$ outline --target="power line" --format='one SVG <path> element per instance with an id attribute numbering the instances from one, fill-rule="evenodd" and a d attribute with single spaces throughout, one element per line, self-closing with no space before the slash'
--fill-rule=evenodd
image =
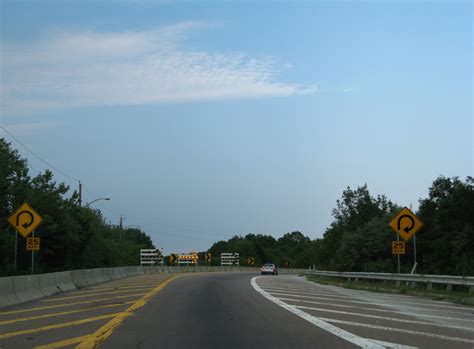
<path id="1" fill-rule="evenodd" d="M 42 162 L 51 168 L 60 173 L 64 176 L 70 179 L 78 182 L 80 180 L 68 174 L 56 167 L 52 165 L 52 164 L 45 160 L 35 153 L 30 149 L 16 137 L 9 131 L 3 126 L 0 126 L 0 128 L 4 131 L 18 143 L 30 153 L 40 161 Z"/>
<path id="2" fill-rule="evenodd" d="M 60 173 L 64 176 L 72 180 L 79 182 L 80 180 L 66 173 L 42 158 L 34 152 L 3 126 L 0 125 L 0 128 L 8 134 L 13 139 L 36 158 L 45 164 L 52 169 Z M 213 234 L 200 231 L 193 229 L 186 228 L 168 224 L 154 220 L 147 220 L 158 225 L 167 227 L 172 229 L 186 231 L 211 237 L 225 236 L 222 234 Z M 160 234 L 179 236 L 190 238 L 204 239 L 199 237 L 182 234 L 177 234 L 165 233 L 161 232 Z M 118 215 L 123 214 L 116 211 L 112 210 L 106 207 L 99 203 L 100 206 L 105 210 Z M 131 217 L 143 222 L 148 221 L 144 219 L 144 218 L 132 215 L 125 215 Z M 92 198 L 96 196 L 92 193 L 83 185 L 84 189 Z M 29 166 L 34 169 L 30 164 Z M 227 233 L 225 235 L 227 238 Z"/>

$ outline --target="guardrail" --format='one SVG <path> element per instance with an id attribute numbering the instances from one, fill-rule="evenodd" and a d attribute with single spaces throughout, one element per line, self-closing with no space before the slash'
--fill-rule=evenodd
<path id="1" fill-rule="evenodd" d="M 41 298 L 62 292 L 79 289 L 87 286 L 109 281 L 137 275 L 161 273 L 185 273 L 208 272 L 259 272 L 259 268 L 253 267 L 244 267 L 234 266 L 232 267 L 214 266 L 129 266 L 127 267 L 103 268 L 75 270 L 44 274 L 25 275 L 6 277 L 0 277 L 0 308 L 9 306 Z M 301 270 L 295 269 L 280 269 L 280 274 L 293 274 L 301 272 Z"/>
<path id="2" fill-rule="evenodd" d="M 474 277 L 466 276 L 433 275 L 413 274 L 402 274 L 380 273 L 356 272 L 342 272 L 326 271 L 306 270 L 302 273 L 306 275 L 316 275 L 326 277 L 330 277 L 343 278 L 356 281 L 360 279 L 388 281 L 395 281 L 398 288 L 401 284 L 401 282 L 407 282 L 414 288 L 419 283 L 426 284 L 427 289 L 432 289 L 433 284 L 440 284 L 446 286 L 447 291 L 451 291 L 453 285 L 460 285 L 468 287 L 470 293 L 474 293 Z"/>

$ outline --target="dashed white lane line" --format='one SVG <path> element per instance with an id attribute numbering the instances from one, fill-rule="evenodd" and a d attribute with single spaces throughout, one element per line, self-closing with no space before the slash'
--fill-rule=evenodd
<path id="1" fill-rule="evenodd" d="M 397 344 L 379 340 L 371 340 L 374 342 L 384 346 L 385 348 L 396 349 L 418 349 L 418 347 L 409 346 Z"/>
<path id="2" fill-rule="evenodd" d="M 384 345 L 379 344 L 373 341 L 363 338 L 341 329 L 303 311 L 282 301 L 263 290 L 255 281 L 260 277 L 258 276 L 251 278 L 251 284 L 253 288 L 263 296 L 274 303 L 307 321 L 320 328 L 334 335 L 358 346 L 362 348 L 385 349 Z"/>
<path id="3" fill-rule="evenodd" d="M 395 332 L 428 337 L 458 342 L 474 344 L 474 340 L 464 338 L 448 336 L 425 332 L 409 330 L 402 329 L 382 326 L 376 325 L 367 324 L 335 319 L 320 317 L 321 320 L 332 323 L 347 325 L 351 326 L 362 327 L 380 330 Z"/>
<path id="4" fill-rule="evenodd" d="M 361 307 L 341 304 L 337 303 L 320 302 L 307 300 L 289 298 L 281 297 L 276 297 L 283 301 L 287 301 L 301 303 L 315 304 L 325 306 L 325 305 L 335 307 L 344 308 L 361 309 Z M 374 308 L 368 308 L 366 307 L 362 309 L 371 311 L 397 314 L 404 315 L 415 316 L 419 315 L 419 313 L 403 311 L 404 312 L 393 310 L 382 309 Z M 429 315 L 423 314 L 423 317 L 434 318 L 434 319 L 453 320 L 465 322 L 474 322 L 474 319 L 467 319 L 450 317 L 433 315 Z"/>

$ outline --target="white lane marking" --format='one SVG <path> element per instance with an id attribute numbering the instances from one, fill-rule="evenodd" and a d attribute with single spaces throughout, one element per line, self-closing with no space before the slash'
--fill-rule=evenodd
<path id="1" fill-rule="evenodd" d="M 283 297 L 275 297 L 283 301 L 287 301 L 301 303 L 308 303 L 312 304 L 325 305 L 337 307 L 346 308 L 362 309 L 373 310 L 377 310 L 379 309 L 367 308 L 363 308 L 355 306 L 338 304 L 334 303 L 321 302 L 305 300 L 291 298 Z"/>
<path id="2" fill-rule="evenodd" d="M 328 332 L 360 347 L 363 348 L 384 349 L 384 346 L 367 339 L 360 337 L 349 332 L 341 329 L 324 321 L 305 312 L 293 306 L 289 305 L 275 297 L 271 295 L 262 289 L 256 282 L 256 279 L 260 277 L 258 276 L 251 278 L 251 284 L 253 288 L 263 296 L 269 300 L 275 303 L 285 309 L 309 322 L 318 327 Z"/>
<path id="3" fill-rule="evenodd" d="M 387 348 L 400 349 L 418 349 L 418 347 L 409 346 L 403 345 L 398 344 L 384 341 L 378 340 L 373 340 L 373 339 L 371 340 Z"/>
<path id="4" fill-rule="evenodd" d="M 403 311 L 404 312 L 394 310 L 371 308 L 366 307 L 362 308 L 357 306 L 345 305 L 333 303 L 312 301 L 308 300 L 296 299 L 290 298 L 276 297 L 281 300 L 302 303 L 306 303 L 322 305 L 326 305 L 336 307 L 347 308 L 362 309 L 372 311 L 388 313 L 393 313 L 397 314 L 415 316 L 415 317 L 419 316 L 439 319 L 460 321 L 467 322 L 474 322 L 474 320 L 450 317 L 431 315 L 424 314 L 420 315 L 420 313 L 411 312 Z"/>
<path id="5" fill-rule="evenodd" d="M 397 302 L 402 303 L 413 304 L 420 305 L 428 307 L 449 308 L 459 310 L 463 310 L 472 311 L 472 308 L 462 307 L 449 302 L 435 301 L 437 302 L 427 302 L 423 300 L 415 299 L 412 298 L 408 299 L 397 299 Z M 281 289 L 279 290 L 286 291 L 290 291 L 295 293 L 308 294 L 329 294 L 328 297 L 344 299 L 347 299 L 348 296 L 352 296 L 361 299 L 361 294 L 354 293 L 352 292 L 347 294 L 316 290 L 311 291 L 307 292 L 297 290 Z M 397 297 L 373 295 L 371 293 L 370 298 L 381 302 L 386 298 L 393 300 Z M 263 286 L 264 289 L 278 289 L 277 287 L 273 287 Z"/>
<path id="6" fill-rule="evenodd" d="M 413 335 L 424 336 L 434 338 L 466 343 L 470 343 L 474 344 L 474 340 L 465 338 L 445 336 L 446 335 L 440 335 L 432 333 L 416 331 L 402 329 L 382 326 L 366 324 L 348 321 L 326 318 L 319 318 L 328 322 L 358 327 L 362 327 L 380 330 L 403 333 Z"/>
<path id="7" fill-rule="evenodd" d="M 295 295 L 296 294 L 277 292 L 268 292 L 274 295 L 290 296 L 302 298 L 316 299 L 334 301 L 335 299 L 333 298 L 313 296 Z M 387 304 L 364 301 L 347 300 L 347 296 L 346 298 L 342 298 L 338 299 L 342 302 L 349 303 L 361 304 L 372 305 L 383 306 L 387 306 Z M 436 309 L 423 308 L 421 307 L 411 306 L 411 309 L 418 309 L 426 311 L 440 311 Z M 471 315 L 466 313 L 461 312 L 445 311 L 446 313 L 462 315 L 462 316 Z"/>
<path id="8" fill-rule="evenodd" d="M 391 300 L 396 300 L 401 302 L 414 303 L 421 305 L 430 306 L 434 306 L 452 308 L 460 310 L 465 310 L 469 312 L 468 315 L 472 311 L 472 307 L 465 307 L 452 303 L 454 302 L 449 301 L 433 300 L 421 298 L 414 295 L 402 295 L 395 293 L 377 293 L 369 291 L 363 290 L 355 290 L 343 288 L 340 290 L 334 290 L 334 288 L 341 288 L 337 286 L 332 286 L 317 284 L 321 289 L 326 290 L 333 291 L 333 293 L 338 292 L 339 295 L 347 295 L 352 296 L 360 298 L 362 297 L 379 298 L 378 301 L 383 301 L 387 298 Z M 443 306 L 444 303 L 447 306 Z"/>
<path id="9" fill-rule="evenodd" d="M 296 289 L 284 287 L 268 286 L 260 286 L 264 289 L 267 290 L 280 291 L 284 291 L 302 293 L 308 293 L 313 294 L 315 293 L 320 294 L 335 295 L 335 292 L 313 289 Z"/>
<path id="10" fill-rule="evenodd" d="M 317 311 L 346 315 L 356 316 L 368 318 L 397 322 L 408 323 L 422 325 L 439 327 L 470 331 L 474 331 L 474 328 L 458 326 L 446 325 L 430 322 L 413 320 L 403 319 L 373 315 L 352 312 L 348 312 L 328 309 L 311 307 L 303 306 L 295 306 L 296 308 Z"/>

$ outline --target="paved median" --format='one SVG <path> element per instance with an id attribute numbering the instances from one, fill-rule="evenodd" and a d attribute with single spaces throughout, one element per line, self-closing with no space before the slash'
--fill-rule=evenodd
<path id="1" fill-rule="evenodd" d="M 59 294 L 39 300 L 16 306 L 0 312 L 0 348 L 57 348 L 68 347 L 93 348 L 108 337 L 121 323 L 125 318 L 133 314 L 135 310 L 143 306 L 163 288 L 177 276 L 173 274 L 149 274 L 112 281 L 98 285 L 86 287 L 80 290 Z"/>

